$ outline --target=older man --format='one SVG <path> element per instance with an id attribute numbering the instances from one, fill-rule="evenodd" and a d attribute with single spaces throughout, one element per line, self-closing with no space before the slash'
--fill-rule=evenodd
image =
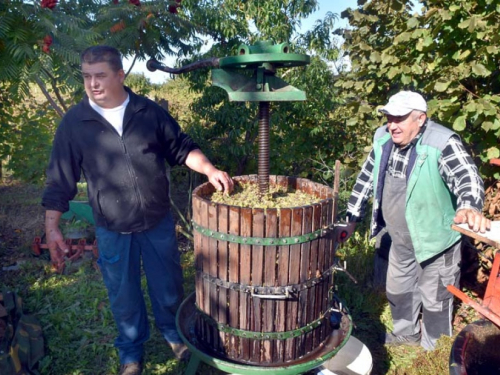
<path id="1" fill-rule="evenodd" d="M 384 340 L 386 345 L 419 345 L 431 351 L 440 335 L 452 335 L 452 323 L 453 295 L 447 291 L 446 285 L 459 283 L 461 252 L 461 234 L 451 229 L 453 223 L 467 223 L 472 230 L 484 232 L 490 228 L 490 221 L 481 214 L 484 197 L 484 186 L 477 169 L 457 134 L 427 118 L 427 103 L 419 93 L 403 91 L 392 96 L 387 104 L 379 110 L 387 117 L 387 124 L 376 131 L 373 147 L 359 174 L 348 203 L 349 236 L 363 215 L 368 198 L 374 195 L 370 235 L 375 236 L 384 226 L 392 239 L 388 265 L 386 291 L 392 313 L 393 331 L 386 334 Z M 422 324 L 418 321 L 422 311 Z"/>

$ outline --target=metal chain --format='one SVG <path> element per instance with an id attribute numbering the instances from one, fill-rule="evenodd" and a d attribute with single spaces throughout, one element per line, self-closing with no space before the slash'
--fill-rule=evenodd
<path id="1" fill-rule="evenodd" d="M 286 296 L 283 298 L 294 298 L 299 297 L 297 293 L 310 288 L 322 282 L 336 270 L 338 270 L 338 265 L 333 265 L 320 276 L 309 279 L 300 284 L 292 284 L 274 287 L 272 286 L 257 286 L 226 281 L 198 270 L 198 274 L 201 275 L 202 279 L 223 288 L 246 293 L 251 293 L 254 297 L 265 296 L 272 298 L 271 296 Z"/>

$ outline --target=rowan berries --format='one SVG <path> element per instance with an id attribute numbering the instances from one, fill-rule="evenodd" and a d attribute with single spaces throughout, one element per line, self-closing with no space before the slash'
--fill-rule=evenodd
<path id="1" fill-rule="evenodd" d="M 50 54 L 50 47 L 53 42 L 53 40 L 51 36 L 50 35 L 46 35 L 43 39 L 42 51 L 48 54 L 49 52 Z"/>
<path id="2" fill-rule="evenodd" d="M 121 20 L 121 21 L 111 27 L 110 30 L 111 33 L 116 33 L 123 30 L 126 26 L 123 20 Z"/>
<path id="3" fill-rule="evenodd" d="M 177 8 L 180 7 L 181 1 L 182 0 L 176 0 L 174 1 L 178 4 L 173 5 L 169 5 L 168 10 L 170 13 L 174 14 L 178 13 Z"/>
<path id="4" fill-rule="evenodd" d="M 41 7 L 43 8 L 47 8 L 52 9 L 57 5 L 58 1 L 59 0 L 41 0 Z"/>
<path id="5" fill-rule="evenodd" d="M 139 6 L 142 4 L 140 4 L 140 0 L 129 0 L 129 4 L 130 3 L 134 5 Z"/>
<path id="6" fill-rule="evenodd" d="M 44 44 L 50 47 L 51 43 L 52 45 L 53 40 L 51 36 L 50 35 L 46 35 L 43 40 Z"/>

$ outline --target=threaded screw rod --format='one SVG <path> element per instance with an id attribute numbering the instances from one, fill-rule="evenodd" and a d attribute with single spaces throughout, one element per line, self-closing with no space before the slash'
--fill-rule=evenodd
<path id="1" fill-rule="evenodd" d="M 261 195 L 267 194 L 269 191 L 269 122 L 270 102 L 259 102 L 259 134 L 258 157 L 258 175 L 259 191 Z"/>

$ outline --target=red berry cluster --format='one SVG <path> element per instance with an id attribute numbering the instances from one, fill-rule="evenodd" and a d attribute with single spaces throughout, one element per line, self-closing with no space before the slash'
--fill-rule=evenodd
<path id="1" fill-rule="evenodd" d="M 50 47 L 53 41 L 52 37 L 50 35 L 46 35 L 43 40 L 43 42 L 42 51 L 48 54 L 49 52 L 50 54 Z"/>
<path id="2" fill-rule="evenodd" d="M 142 4 L 140 4 L 140 0 L 129 0 L 129 4 L 130 3 L 134 5 L 139 6 Z"/>
<path id="3" fill-rule="evenodd" d="M 113 0 L 113 4 L 118 4 L 119 2 L 119 0 Z"/>
<path id="4" fill-rule="evenodd" d="M 110 30 L 111 33 L 116 33 L 123 30 L 126 26 L 123 20 L 121 20 L 121 21 L 111 27 Z"/>
<path id="5" fill-rule="evenodd" d="M 43 8 L 47 8 L 52 9 L 57 5 L 58 1 L 59 0 L 42 0 L 41 3 L 41 7 Z"/>
<path id="6" fill-rule="evenodd" d="M 174 1 L 178 4 L 173 5 L 169 5 L 168 10 L 170 13 L 175 14 L 178 12 L 177 9 L 179 6 L 180 8 L 181 0 L 176 0 Z"/>

